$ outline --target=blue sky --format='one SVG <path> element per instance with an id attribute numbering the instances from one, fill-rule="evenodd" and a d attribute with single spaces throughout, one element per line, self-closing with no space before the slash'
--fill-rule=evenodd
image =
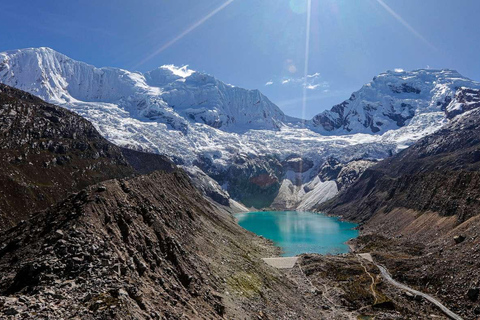
<path id="1" fill-rule="evenodd" d="M 451 68 L 474 80 L 480 80 L 480 33 L 478 25 L 479 0 L 311 0 L 310 28 L 307 27 L 307 0 L 140 0 L 92 1 L 88 0 L 52 1 L 15 0 L 1 2 L 0 37 L 0 51 L 29 47 L 48 46 L 73 58 L 98 66 L 113 66 L 131 70 L 146 71 L 164 64 L 188 65 L 195 70 L 206 72 L 230 84 L 251 89 L 259 89 L 289 115 L 308 118 L 344 100 L 379 73 L 389 69 Z M 305 55 L 307 28 L 310 36 L 308 70 L 305 74 Z M 305 113 L 301 108 L 305 91 L 307 99 Z"/>

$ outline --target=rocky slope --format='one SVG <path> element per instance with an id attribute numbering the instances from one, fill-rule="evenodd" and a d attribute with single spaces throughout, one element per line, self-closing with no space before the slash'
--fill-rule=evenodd
<path id="1" fill-rule="evenodd" d="M 480 276 L 478 262 L 479 254 L 479 222 L 478 207 L 480 199 L 480 109 L 463 108 L 464 113 L 456 116 L 449 125 L 432 135 L 424 138 L 408 149 L 368 169 L 355 183 L 329 202 L 320 206 L 320 210 L 362 223 L 362 236 L 356 242 L 359 251 L 373 252 L 376 259 L 390 269 L 394 277 L 438 297 L 456 312 L 466 319 L 476 319 L 480 313 L 478 297 Z M 464 92 L 470 95 L 468 103 L 478 98 L 469 90 L 463 90 L 446 110 L 464 100 Z"/>
<path id="2" fill-rule="evenodd" d="M 479 84 L 449 70 L 419 70 L 411 72 L 388 72 L 379 76 L 353 95 L 351 99 L 308 121 L 288 117 L 258 91 L 246 90 L 225 84 L 209 75 L 196 72 L 185 67 L 164 66 L 144 74 L 113 68 L 97 68 L 69 58 L 49 48 L 33 48 L 0 53 L 0 82 L 25 90 L 50 102 L 56 103 L 76 112 L 92 122 L 103 136 L 117 145 L 166 155 L 178 164 L 190 167 L 195 166 L 214 179 L 237 200 L 251 202 L 247 205 L 266 206 L 275 203 L 300 203 L 305 198 L 302 194 L 306 189 L 296 187 L 312 182 L 317 178 L 323 164 L 331 157 L 344 164 L 361 159 L 371 160 L 385 158 L 440 128 L 446 120 L 445 107 L 454 98 L 457 87 L 480 88 Z M 329 198 L 334 189 L 331 183 L 329 187 L 309 196 L 309 204 Z M 300 158 L 302 163 L 313 165 L 312 169 L 297 173 L 288 160 Z M 249 165 L 238 164 L 239 159 L 248 159 Z M 250 197 L 258 193 L 262 195 L 261 201 Z M 281 192 L 281 185 L 294 192 Z"/>
<path id="3" fill-rule="evenodd" d="M 336 198 L 334 202 L 326 206 L 331 212 L 359 220 L 367 220 L 380 210 L 390 211 L 395 208 L 401 207 L 415 210 L 420 212 L 433 211 L 438 213 L 442 216 L 456 216 L 462 223 L 477 214 L 479 182 L 478 172 L 480 168 L 480 109 L 475 109 L 469 113 L 459 116 L 441 130 L 422 139 L 413 146 L 365 171 L 361 178 Z"/>
<path id="4" fill-rule="evenodd" d="M 277 251 L 268 241 L 257 238 L 239 227 L 229 213 L 197 191 L 186 173 L 164 157 L 120 148 L 106 141 L 89 122 L 68 110 L 46 103 L 28 93 L 0 84 L 0 110 L 2 117 L 0 147 L 4 169 L 0 186 L 2 227 L 16 226 L 0 232 L 0 318 L 63 318 L 102 319 L 109 318 L 186 319 L 234 317 L 267 313 L 275 317 L 312 318 L 314 309 L 299 309 L 303 298 L 291 299 L 290 295 L 296 295 L 296 289 L 290 282 L 264 265 L 259 257 L 275 255 Z M 147 176 L 135 175 L 157 171 Z M 113 177 L 128 179 L 106 180 Z"/>
<path id="5" fill-rule="evenodd" d="M 5 297 L 0 298 L 0 309 L 4 316 L 18 314 L 22 317 L 101 319 L 109 318 L 126 319 L 204 319 L 250 317 L 266 314 L 274 318 L 311 318 L 315 315 L 311 307 L 299 308 L 303 298 L 295 293 L 295 288 L 263 263 L 259 257 L 274 254 L 273 249 L 267 242 L 258 239 L 240 228 L 229 214 L 220 210 L 206 200 L 191 184 L 186 174 L 181 171 L 169 173 L 159 171 L 150 175 L 123 180 L 112 180 L 88 188 L 0 235 L 0 291 Z"/>
<path id="6" fill-rule="evenodd" d="M 89 185 L 108 179 L 132 175 L 135 171 L 123 156 L 120 149 L 103 138 L 90 123 L 72 112 L 44 102 L 30 94 L 0 84 L 0 160 L 2 167 L 0 174 L 0 183 L 2 187 L 0 195 L 0 230 L 28 217 L 30 213 L 43 209 L 67 196 L 71 192 L 78 191 Z"/>
<path id="7" fill-rule="evenodd" d="M 295 269 L 282 271 L 269 267 L 259 258 L 274 255 L 278 252 L 264 238 L 258 238 L 239 227 L 231 215 L 203 197 L 193 186 L 185 173 L 178 170 L 173 172 L 158 171 L 149 175 L 119 180 L 110 180 L 84 189 L 0 235 L 0 317 L 7 319 L 25 318 L 72 319 L 350 319 L 354 317 L 375 317 L 379 319 L 420 319 L 439 312 L 420 302 L 409 300 L 383 282 L 372 265 L 365 266 L 353 255 L 339 257 L 310 255 L 302 257 Z M 376 278 L 372 290 L 371 274 Z"/>

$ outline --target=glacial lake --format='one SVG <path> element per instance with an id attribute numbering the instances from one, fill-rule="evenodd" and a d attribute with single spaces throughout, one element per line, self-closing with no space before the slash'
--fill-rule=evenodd
<path id="1" fill-rule="evenodd" d="M 352 223 L 342 221 L 336 218 L 317 213 L 293 211 L 266 211 L 262 212 L 254 212 L 235 214 L 240 226 L 256 234 L 271 240 L 278 246 L 282 248 L 283 252 L 282 256 L 288 257 L 304 253 L 335 254 L 347 253 L 349 249 L 345 242 L 358 236 L 358 231 L 353 229 L 358 225 Z"/>

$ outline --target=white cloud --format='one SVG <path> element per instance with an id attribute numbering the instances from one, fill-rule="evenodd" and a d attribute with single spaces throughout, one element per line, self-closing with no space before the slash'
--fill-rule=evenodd
<path id="1" fill-rule="evenodd" d="M 305 85 L 306 89 L 310 90 L 323 89 L 324 89 L 324 93 L 330 86 L 329 83 L 325 81 L 318 83 L 306 83 Z"/>
<path id="2" fill-rule="evenodd" d="M 395 68 L 394 71 L 398 73 L 400 73 L 404 72 L 404 70 L 400 68 Z"/>
<path id="3" fill-rule="evenodd" d="M 305 77 L 292 77 L 284 78 L 278 81 L 269 80 L 265 85 L 272 85 L 281 83 L 282 85 L 297 86 L 303 87 L 309 90 L 328 89 L 330 86 L 327 81 L 321 81 L 321 75 L 318 71 L 317 73 L 310 74 Z"/>

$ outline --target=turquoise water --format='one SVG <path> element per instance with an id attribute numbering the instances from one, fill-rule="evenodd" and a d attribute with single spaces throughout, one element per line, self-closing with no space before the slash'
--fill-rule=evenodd
<path id="1" fill-rule="evenodd" d="M 334 217 L 329 217 L 322 214 L 308 212 L 286 211 L 266 211 L 264 212 L 253 212 L 237 214 L 235 216 L 242 227 L 256 234 L 271 240 L 278 246 L 282 248 L 283 252 L 282 256 L 294 256 L 303 253 L 335 254 L 348 253 L 349 249 L 345 242 L 358 236 L 358 231 L 353 229 L 357 224 L 342 221 Z"/>

